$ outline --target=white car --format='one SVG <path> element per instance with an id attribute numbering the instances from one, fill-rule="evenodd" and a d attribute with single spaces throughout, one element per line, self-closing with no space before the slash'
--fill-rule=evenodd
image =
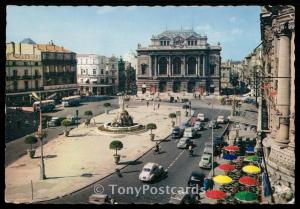
<path id="1" fill-rule="evenodd" d="M 204 153 L 202 156 L 201 161 L 199 163 L 199 167 L 202 168 L 208 169 L 212 167 L 211 166 L 212 161 L 211 163 L 212 159 L 211 161 L 212 157 L 211 154 Z"/>
<path id="2" fill-rule="evenodd" d="M 145 182 L 150 182 L 161 176 L 166 173 L 162 166 L 157 164 L 158 163 L 147 163 L 143 168 L 140 174 L 139 175 L 139 180 Z"/>
<path id="3" fill-rule="evenodd" d="M 199 121 L 196 121 L 194 125 L 194 129 L 197 131 L 200 131 L 204 129 L 204 124 Z"/>
<path id="4" fill-rule="evenodd" d="M 198 119 L 202 122 L 206 121 L 205 120 L 205 117 L 203 113 L 198 113 L 197 118 Z"/>
<path id="5" fill-rule="evenodd" d="M 192 140 L 190 138 L 184 137 L 182 138 L 181 138 L 177 144 L 177 148 L 182 149 L 186 149 L 192 144 Z"/>
<path id="6" fill-rule="evenodd" d="M 213 128 L 214 129 L 218 128 L 218 122 L 216 121 L 210 121 L 209 125 L 208 126 L 209 128 Z"/>
<path id="7" fill-rule="evenodd" d="M 225 123 L 225 119 L 224 116 L 218 116 L 217 121 L 219 123 L 223 123 L 221 124 Z"/>
<path id="8" fill-rule="evenodd" d="M 185 129 L 183 137 L 190 138 L 194 138 L 196 135 L 196 131 L 193 127 L 189 127 Z"/>

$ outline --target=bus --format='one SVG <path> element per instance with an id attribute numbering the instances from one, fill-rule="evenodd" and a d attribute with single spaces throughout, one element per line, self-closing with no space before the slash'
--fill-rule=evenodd
<path id="1" fill-rule="evenodd" d="M 64 107 L 77 106 L 80 104 L 81 100 L 81 96 L 77 95 L 79 96 L 77 96 L 63 97 L 62 100 L 62 104 Z"/>
<path id="2" fill-rule="evenodd" d="M 41 108 L 42 112 L 50 112 L 54 110 L 55 108 L 55 101 L 53 100 L 42 100 L 41 104 L 42 102 Z M 38 111 L 40 105 L 40 101 L 37 101 L 33 103 L 33 109 L 34 111 Z"/>

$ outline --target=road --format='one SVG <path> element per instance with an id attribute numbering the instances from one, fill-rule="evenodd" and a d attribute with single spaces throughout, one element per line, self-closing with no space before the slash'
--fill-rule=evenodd
<path id="1" fill-rule="evenodd" d="M 107 102 L 111 103 L 112 107 L 111 108 L 113 109 L 118 107 L 118 99 L 111 99 L 109 100 L 102 101 L 96 102 L 85 102 L 80 105 L 81 106 L 73 107 L 65 107 L 67 108 L 62 107 L 56 108 L 56 111 L 49 113 L 45 113 L 45 115 L 60 117 L 66 117 L 69 115 L 75 115 L 76 113 L 77 108 L 79 112 L 79 119 L 80 117 L 82 122 L 85 117 L 83 113 L 87 110 L 92 110 L 93 114 L 94 115 L 98 115 L 102 113 L 104 113 L 105 109 L 104 110 L 103 104 Z M 25 136 L 6 143 L 5 156 L 5 166 L 7 166 L 25 154 L 26 154 L 28 147 L 29 146 L 24 143 L 24 141 L 27 136 Z M 58 127 L 51 127 L 44 129 L 46 130 L 48 135 L 46 139 L 45 143 L 54 139 L 64 132 L 63 131 L 64 127 L 60 126 Z M 72 126 L 69 128 L 73 128 L 77 126 Z M 39 144 L 36 145 L 39 146 Z"/>
<path id="2" fill-rule="evenodd" d="M 165 188 L 165 192 L 167 187 L 186 187 L 188 178 L 191 172 L 195 170 L 202 172 L 206 175 L 209 173 L 209 170 L 204 170 L 198 167 L 199 162 L 204 148 L 204 143 L 210 140 L 211 134 L 211 129 L 207 129 L 201 132 L 201 136 L 193 140 L 196 145 L 194 152 L 195 156 L 191 157 L 189 155 L 188 150 L 175 148 L 178 140 L 171 139 L 170 136 L 160 144 L 161 153 L 155 156 L 151 150 L 135 162 L 120 162 L 129 165 L 123 169 L 119 175 L 115 173 L 81 190 L 74 193 L 58 199 L 44 202 L 44 203 L 65 204 L 86 204 L 90 195 L 95 193 L 95 188 L 104 188 L 104 193 L 112 196 L 117 202 L 126 204 L 131 203 L 144 203 L 148 204 L 159 203 L 168 203 L 171 194 L 150 194 L 155 192 L 161 187 Z M 161 165 L 168 170 L 168 176 L 160 181 L 150 184 L 146 184 L 139 181 L 138 176 L 143 166 L 146 162 L 154 162 Z M 223 115 L 227 117 L 231 111 L 225 110 L 196 108 L 195 113 L 204 113 L 209 120 L 214 119 L 219 115 Z M 130 188 L 146 188 L 145 185 L 155 189 L 148 190 L 143 194 L 139 194 Z M 214 135 L 216 136 L 221 134 L 224 130 L 225 125 L 221 125 L 219 128 L 214 130 Z M 126 194 L 124 190 L 129 188 L 130 192 Z"/>

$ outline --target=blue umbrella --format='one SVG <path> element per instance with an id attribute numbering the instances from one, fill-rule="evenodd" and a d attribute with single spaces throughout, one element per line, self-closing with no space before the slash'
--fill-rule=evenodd
<path id="1" fill-rule="evenodd" d="M 246 153 L 254 153 L 254 147 L 250 146 L 248 148 L 247 146 Z"/>
<path id="2" fill-rule="evenodd" d="M 227 160 L 231 160 L 229 161 L 237 159 L 237 155 L 229 154 L 225 154 L 224 156 L 223 154 L 223 159 Z"/>

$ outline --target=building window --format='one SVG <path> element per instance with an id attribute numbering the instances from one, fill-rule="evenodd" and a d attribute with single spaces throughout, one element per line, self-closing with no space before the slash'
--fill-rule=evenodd
<path id="1" fill-rule="evenodd" d="M 24 71 L 24 76 L 28 76 L 28 70 L 26 68 Z"/>
<path id="2" fill-rule="evenodd" d="M 146 74 L 146 64 L 141 64 L 141 74 L 144 75 Z"/>
<path id="3" fill-rule="evenodd" d="M 163 41 L 160 41 L 160 45 L 163 46 Z"/>
<path id="4" fill-rule="evenodd" d="M 174 58 L 173 63 L 173 73 L 177 75 L 179 74 L 180 76 L 181 72 L 181 59 L 179 57 L 175 57 L 177 58 Z"/>
<path id="5" fill-rule="evenodd" d="M 18 82 L 16 81 L 13 82 L 14 91 L 17 91 L 18 89 Z"/>
<path id="6" fill-rule="evenodd" d="M 38 89 L 39 87 L 38 82 L 39 84 L 38 80 L 35 80 L 35 88 Z"/>
<path id="7" fill-rule="evenodd" d="M 167 60 L 165 57 L 161 57 L 163 58 L 160 58 L 158 64 L 159 62 L 159 74 L 163 74 L 161 75 L 167 74 L 167 65 L 168 61 Z"/>
<path id="8" fill-rule="evenodd" d="M 88 69 L 86 69 L 86 75 L 88 75 Z"/>
<path id="9" fill-rule="evenodd" d="M 38 76 L 39 72 L 38 74 L 38 70 L 35 70 L 35 76 Z"/>
<path id="10" fill-rule="evenodd" d="M 104 74 L 104 69 L 101 69 L 101 74 Z"/>
<path id="11" fill-rule="evenodd" d="M 28 82 L 29 81 L 24 81 L 24 86 L 25 90 L 28 90 L 29 89 Z"/>
<path id="12" fill-rule="evenodd" d="M 84 69 L 83 70 L 83 74 L 85 74 L 86 73 Z"/>
<path id="13" fill-rule="evenodd" d="M 35 62 L 35 66 L 38 66 L 38 62 Z"/>
<path id="14" fill-rule="evenodd" d="M 192 75 L 195 74 L 196 74 L 196 61 L 195 57 L 190 57 L 188 60 L 187 64 L 188 66 L 188 74 Z"/>
<path id="15" fill-rule="evenodd" d="M 16 64 L 16 62 L 12 62 L 12 65 L 15 66 Z"/>
<path id="16" fill-rule="evenodd" d="M 13 76 L 16 77 L 17 75 L 17 70 L 13 70 Z"/>
<path id="17" fill-rule="evenodd" d="M 83 83 L 83 79 L 80 79 L 80 83 Z"/>
<path id="18" fill-rule="evenodd" d="M 111 79 L 113 85 L 114 83 L 115 85 L 115 79 Z"/>
<path id="19" fill-rule="evenodd" d="M 24 66 L 27 66 L 27 62 L 24 62 Z"/>
<path id="20" fill-rule="evenodd" d="M 113 63 L 112 65 L 112 69 L 115 69 L 115 65 Z"/>
<path id="21" fill-rule="evenodd" d="M 96 69 L 93 69 L 93 75 L 96 75 Z"/>
<path id="22" fill-rule="evenodd" d="M 215 71 L 215 65 L 210 65 L 210 75 L 214 75 Z"/>
<path id="23" fill-rule="evenodd" d="M 81 75 L 85 74 L 84 73 L 84 70 L 82 68 L 81 70 Z"/>

